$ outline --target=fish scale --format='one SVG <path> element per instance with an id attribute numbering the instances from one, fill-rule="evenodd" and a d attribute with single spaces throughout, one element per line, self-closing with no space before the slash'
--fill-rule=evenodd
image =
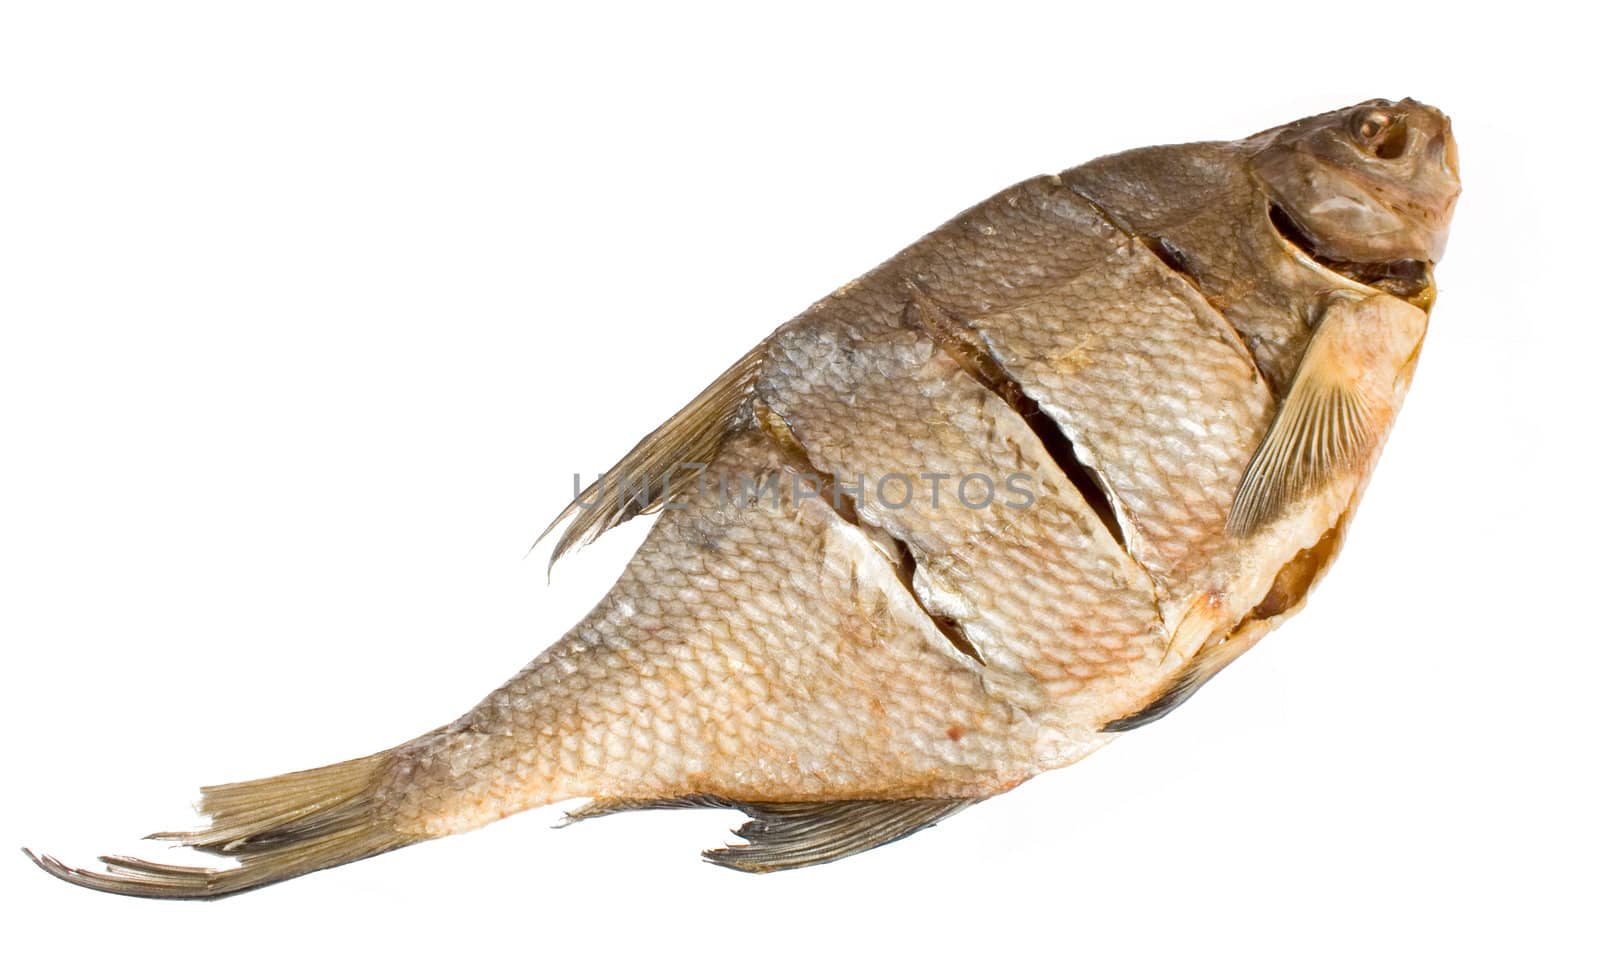
<path id="1" fill-rule="evenodd" d="M 628 800 L 669 793 L 786 800 L 907 796 L 937 779 L 950 789 L 940 796 L 969 796 L 1018 781 L 1030 770 L 1031 731 L 1015 700 L 1027 692 L 989 677 L 939 635 L 877 547 L 820 498 L 796 499 L 787 458 L 764 434 L 753 429 L 733 439 L 708 475 L 778 475 L 783 494 L 776 510 L 765 498 L 741 510 L 712 490 L 665 514 L 605 600 L 573 632 L 458 722 L 402 751 L 385 794 L 403 831 L 420 835 L 448 834 L 528 807 L 578 796 Z M 708 565 L 744 559 L 752 566 L 696 597 L 661 597 L 688 577 L 715 577 Z M 769 612 L 747 592 L 754 585 L 770 592 L 805 589 L 810 595 L 807 613 Z M 666 689 L 644 720 L 626 698 L 645 679 Z M 647 678 L 641 670 L 646 658 L 656 666 Z M 517 762 L 509 775 L 500 765 L 507 758 Z"/>
<path id="2" fill-rule="evenodd" d="M 1221 530 L 1240 477 L 1272 413 L 1272 395 L 1229 326 L 1200 300 L 1183 293 L 1189 288 L 1140 245 L 1124 238 L 1096 273 L 1064 279 L 1053 294 L 1019 308 L 987 313 L 970 322 L 1000 364 L 1066 433 L 1086 464 L 1103 475 L 1109 494 L 1125 517 L 1132 552 L 1168 596 L 1186 592 L 1191 574 L 1230 541 Z M 1136 288 L 1144 297 L 1134 315 L 1119 309 L 1107 293 Z"/>
<path id="3" fill-rule="evenodd" d="M 1059 700 L 1036 716 L 1062 727 L 1073 726 L 1080 741 L 1143 689 L 1162 660 L 1167 641 L 1146 574 L 1117 545 L 1023 419 L 921 333 L 898 325 L 856 336 L 826 318 L 809 320 L 776 336 L 757 394 L 791 429 L 809 460 L 836 480 L 868 483 L 855 505 L 859 518 L 909 545 L 916 587 L 969 637 L 986 662 L 1028 674 Z M 941 471 L 985 478 L 996 489 L 996 501 L 975 508 L 961 502 L 955 478 L 945 484 L 942 505 L 924 482 L 902 496 L 882 496 L 877 486 L 907 471 Z M 815 348 L 848 345 L 831 368 L 800 367 L 784 353 L 791 346 Z M 1011 475 L 1023 475 L 1032 501 L 1002 490 Z M 826 339 L 817 333 L 826 327 L 837 333 Z"/>
<path id="4" fill-rule="evenodd" d="M 828 862 L 908 836 L 1166 715 L 1298 609 L 1336 555 L 1413 375 L 1460 181 L 1448 118 L 1410 99 L 1366 102 L 1231 141 L 1136 149 L 1012 186 L 958 216 L 784 324 L 572 501 L 554 557 L 644 512 L 661 514 L 612 590 L 562 638 L 460 719 L 384 752 L 298 773 L 202 789 L 203 829 L 153 835 L 234 860 L 235 868 L 198 868 L 109 855 L 100 871 L 33 856 L 53 876 L 100 891 L 175 899 L 223 896 L 479 826 L 524 809 L 576 797 L 591 799 L 571 820 L 653 808 L 732 807 L 748 815 L 739 844 L 703 853 L 719 865 L 758 873 Z M 961 503 L 960 478 L 977 476 L 997 492 L 984 504 Z M 877 488 L 899 474 L 914 488 L 912 502 L 891 501 Z M 943 506 L 934 503 L 927 474 L 947 476 Z M 1012 506 L 1012 476 L 1024 477 L 1030 502 Z"/>

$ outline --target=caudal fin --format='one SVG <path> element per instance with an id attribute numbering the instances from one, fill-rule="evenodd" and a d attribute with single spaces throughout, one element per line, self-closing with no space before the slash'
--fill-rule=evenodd
<path id="1" fill-rule="evenodd" d="M 393 833 L 372 800 L 377 778 L 391 754 L 387 752 L 314 769 L 258 780 L 203 788 L 199 810 L 210 818 L 210 826 L 196 831 L 153 833 L 150 839 L 175 841 L 183 845 L 236 860 L 237 868 L 213 868 L 167 865 L 121 855 L 100 857 L 106 871 L 72 868 L 54 858 L 23 850 L 35 863 L 57 877 L 83 887 L 120 894 L 156 898 L 211 898 L 229 895 L 392 850 L 418 839 Z"/>

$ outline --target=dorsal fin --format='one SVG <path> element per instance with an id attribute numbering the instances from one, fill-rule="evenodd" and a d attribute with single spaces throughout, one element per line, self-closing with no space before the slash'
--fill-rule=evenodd
<path id="1" fill-rule="evenodd" d="M 642 513 L 653 512 L 699 483 L 695 474 L 714 458 L 728 435 L 749 419 L 748 403 L 764 359 L 765 343 L 741 358 L 682 409 L 638 443 L 608 471 L 578 494 L 540 535 L 539 542 L 564 521 L 570 520 L 550 555 L 552 564 L 571 548 L 588 544 L 606 531 Z"/>
<path id="2" fill-rule="evenodd" d="M 1281 513 L 1289 504 L 1311 494 L 1337 475 L 1353 471 L 1368 454 L 1375 439 L 1374 409 L 1363 392 L 1359 364 L 1346 356 L 1343 304 L 1325 316 L 1311 340 L 1275 418 L 1243 475 L 1228 518 L 1229 533 L 1244 536 Z"/>
<path id="3" fill-rule="evenodd" d="M 566 823 L 631 810 L 702 807 L 738 809 L 751 819 L 733 833 L 748 843 L 704 851 L 705 861 L 735 870 L 757 873 L 785 870 L 835 861 L 903 838 L 931 826 L 978 801 L 971 798 L 929 798 L 795 802 L 740 802 L 708 794 L 648 800 L 597 800 L 569 814 Z"/>

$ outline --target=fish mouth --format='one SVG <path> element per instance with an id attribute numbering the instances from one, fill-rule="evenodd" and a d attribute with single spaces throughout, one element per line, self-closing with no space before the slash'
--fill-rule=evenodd
<path id="1" fill-rule="evenodd" d="M 1398 297 L 1426 311 L 1432 307 L 1435 291 L 1430 260 L 1407 259 L 1379 262 L 1360 262 L 1331 258 L 1324 254 L 1313 237 L 1282 207 L 1274 202 L 1269 205 L 1269 217 L 1274 229 L 1283 240 L 1310 260 L 1339 277 Z"/>

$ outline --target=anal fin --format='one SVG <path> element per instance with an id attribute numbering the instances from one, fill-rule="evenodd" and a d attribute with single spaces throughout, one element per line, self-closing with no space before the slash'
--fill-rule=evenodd
<path id="1" fill-rule="evenodd" d="M 748 843 L 704 851 L 703 858 L 713 864 L 743 872 L 764 873 L 828 863 L 893 842 L 931 826 L 977 802 L 976 798 L 818 801 L 806 802 L 742 802 L 709 795 L 642 800 L 597 800 L 569 814 L 564 824 L 623 811 L 678 808 L 722 808 L 739 810 L 751 818 L 733 833 Z"/>

